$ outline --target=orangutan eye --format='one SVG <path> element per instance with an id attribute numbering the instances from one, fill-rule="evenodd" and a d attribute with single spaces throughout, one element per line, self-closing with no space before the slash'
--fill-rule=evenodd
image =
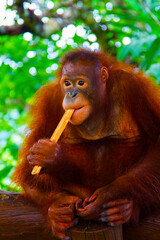
<path id="1" fill-rule="evenodd" d="M 66 80 L 64 83 L 66 87 L 67 85 L 67 87 L 71 85 L 71 83 L 70 82 Z"/>
<path id="2" fill-rule="evenodd" d="M 83 86 L 85 83 L 85 81 L 81 80 L 79 82 L 78 80 L 78 85 L 81 86 Z"/>

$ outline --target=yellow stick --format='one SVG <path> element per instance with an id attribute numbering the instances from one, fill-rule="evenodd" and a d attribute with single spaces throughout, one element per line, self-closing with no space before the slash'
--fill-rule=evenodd
<path id="1" fill-rule="evenodd" d="M 66 126 L 74 111 L 74 109 L 69 109 L 67 110 L 66 110 L 59 123 L 57 127 L 51 137 L 50 140 L 56 143 L 57 143 L 57 142 L 59 139 Z M 39 174 L 39 171 L 40 173 L 42 167 L 40 166 L 34 166 L 34 167 L 31 173 L 33 175 Z"/>

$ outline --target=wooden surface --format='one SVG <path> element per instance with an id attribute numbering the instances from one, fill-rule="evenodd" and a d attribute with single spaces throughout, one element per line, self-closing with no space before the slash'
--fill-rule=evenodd
<path id="1" fill-rule="evenodd" d="M 34 207 L 26 203 L 22 195 L 20 194 L 2 191 L 0 189 L 0 240 L 55 240 L 50 233 L 46 231 L 46 221 L 42 214 Z M 121 240 L 122 236 L 120 226 L 115 229 L 106 226 L 105 224 L 95 225 L 97 223 L 89 222 L 88 224 L 80 222 L 77 226 L 69 230 L 69 234 L 72 238 L 72 240 L 110 240 Z M 145 219 L 141 221 L 139 225 L 135 226 L 132 225 L 123 227 L 123 240 L 160 240 L 160 209 L 150 217 Z"/>
<path id="2" fill-rule="evenodd" d="M 34 239 L 43 240 L 48 240 L 57 239 L 52 237 L 51 233 L 47 233 L 46 228 L 46 220 L 36 208 L 26 203 L 22 195 L 20 194 L 2 191 L 0 189 L 0 240 L 15 240 L 13 239 L 22 240 L 30 240 Z M 68 235 L 74 240 L 84 240 L 82 239 L 89 240 L 122 240 L 122 234 L 121 227 L 112 228 L 107 226 L 107 225 L 102 223 L 98 224 L 95 222 L 91 222 L 85 221 L 87 222 L 80 222 L 79 225 L 73 228 L 68 231 Z"/>
<path id="3" fill-rule="evenodd" d="M 107 224 L 103 223 L 98 223 L 94 221 L 80 221 L 78 225 L 71 229 L 70 232 L 68 229 L 68 234 L 72 239 L 73 240 L 123 240 L 122 233 L 122 227 L 120 226 L 114 227 L 108 227 Z"/>
<path id="4" fill-rule="evenodd" d="M 26 204 L 23 197 L 19 194 L 0 191 L 0 240 L 30 240 L 37 239 L 42 240 L 53 239 L 50 234 L 46 234 L 45 230 L 46 222 L 43 216 L 37 210 L 37 209 L 31 206 Z"/>

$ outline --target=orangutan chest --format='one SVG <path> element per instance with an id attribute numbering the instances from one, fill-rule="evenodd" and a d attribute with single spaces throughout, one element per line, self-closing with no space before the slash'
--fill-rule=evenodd
<path id="1" fill-rule="evenodd" d="M 89 186 L 93 186 L 96 188 L 107 184 L 113 181 L 114 179 L 123 174 L 127 171 L 137 162 L 142 158 L 145 152 L 145 145 L 144 141 L 138 140 L 129 141 L 122 139 L 115 139 L 113 140 L 107 140 L 100 144 L 97 144 L 97 146 L 92 146 L 92 154 L 89 159 L 86 160 L 89 161 L 83 164 L 88 167 L 82 168 L 80 166 L 80 172 L 81 172 L 80 176 L 82 176 L 82 179 L 85 179 L 85 183 Z"/>

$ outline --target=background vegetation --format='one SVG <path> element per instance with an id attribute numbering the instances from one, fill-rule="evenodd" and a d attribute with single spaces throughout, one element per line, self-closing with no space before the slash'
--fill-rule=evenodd
<path id="1" fill-rule="evenodd" d="M 70 49 L 80 47 L 85 47 L 93 49 L 102 49 L 118 57 L 119 60 L 124 60 L 137 66 L 137 68 L 144 70 L 147 74 L 151 74 L 156 81 L 160 84 L 160 2 L 157 0 L 114 0 L 109 1 L 89 0 L 80 1 L 74 0 L 1 0 L 0 5 L 0 188 L 9 190 L 14 187 L 10 182 L 10 178 L 17 161 L 18 150 L 24 138 L 24 131 L 26 124 L 28 107 L 32 101 L 32 97 L 38 88 L 47 83 L 55 80 L 55 72 L 58 67 L 58 61 L 63 54 Z"/>

